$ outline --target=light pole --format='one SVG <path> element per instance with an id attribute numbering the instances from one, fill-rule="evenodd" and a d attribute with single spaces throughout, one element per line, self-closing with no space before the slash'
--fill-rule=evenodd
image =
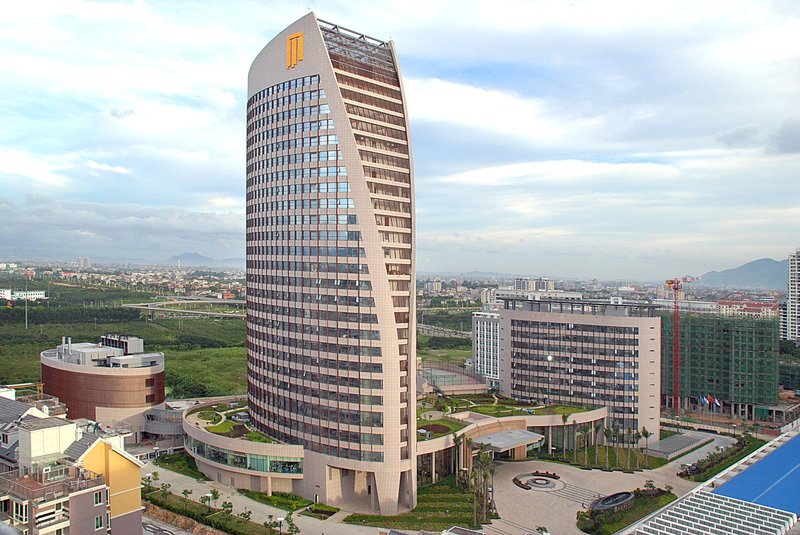
<path id="1" fill-rule="evenodd" d="M 210 493 L 206 494 L 205 493 L 205 497 L 207 498 L 207 501 L 209 512 L 211 511 L 211 501 L 213 497 L 214 496 Z"/>
<path id="2" fill-rule="evenodd" d="M 282 535 L 282 526 L 284 519 L 284 517 L 279 517 L 275 520 L 278 522 L 279 532 L 279 534 Z"/>
<path id="3" fill-rule="evenodd" d="M 732 424 L 733 433 L 734 439 L 736 436 L 736 432 L 737 424 L 733 423 L 735 424 Z"/>

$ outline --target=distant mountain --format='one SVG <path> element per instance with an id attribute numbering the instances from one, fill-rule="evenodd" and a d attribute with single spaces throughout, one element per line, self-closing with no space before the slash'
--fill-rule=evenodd
<path id="1" fill-rule="evenodd" d="M 186 252 L 179 255 L 173 256 L 164 262 L 169 265 L 176 265 L 180 262 L 181 266 L 204 267 L 217 267 L 221 266 L 242 267 L 245 265 L 245 259 L 235 258 L 229 258 L 220 260 L 208 257 L 198 253 L 190 253 Z"/>
<path id="2" fill-rule="evenodd" d="M 764 258 L 744 264 L 738 267 L 721 271 L 712 271 L 702 276 L 696 284 L 705 286 L 725 288 L 760 289 L 785 290 L 787 286 L 788 268 L 788 259 L 778 261 L 768 258 Z"/>

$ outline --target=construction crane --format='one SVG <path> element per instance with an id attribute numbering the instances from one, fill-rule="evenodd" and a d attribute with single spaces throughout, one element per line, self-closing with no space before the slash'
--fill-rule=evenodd
<path id="1" fill-rule="evenodd" d="M 683 285 L 698 280 L 696 277 L 687 277 L 677 278 L 666 280 L 667 287 L 673 291 L 674 318 L 673 337 L 673 409 L 677 416 L 678 412 L 680 359 L 680 328 L 679 321 L 680 317 L 679 312 L 679 292 L 683 289 Z"/>

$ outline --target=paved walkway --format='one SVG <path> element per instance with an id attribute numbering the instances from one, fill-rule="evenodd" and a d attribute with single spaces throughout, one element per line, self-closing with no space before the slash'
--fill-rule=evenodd
<path id="1" fill-rule="evenodd" d="M 212 481 L 198 481 L 192 478 L 161 468 L 149 463 L 142 468 L 143 475 L 157 471 L 159 475 L 159 481 L 154 483 L 155 487 L 165 482 L 171 485 L 170 491 L 180 496 L 183 489 L 193 490 L 189 498 L 196 501 L 214 488 L 219 491 L 220 497 L 216 504 L 218 508 L 225 500 L 233 503 L 233 513 L 237 514 L 247 509 L 252 511 L 251 521 L 261 524 L 268 519 L 268 515 L 273 515 L 273 519 L 287 516 L 287 511 L 256 502 L 240 494 L 234 489 Z M 294 514 L 293 519 L 304 535 L 375 535 L 379 532 L 377 527 L 365 527 L 340 523 L 347 513 L 341 513 L 323 521 L 310 517 Z M 284 523 L 284 533 L 286 527 Z"/>

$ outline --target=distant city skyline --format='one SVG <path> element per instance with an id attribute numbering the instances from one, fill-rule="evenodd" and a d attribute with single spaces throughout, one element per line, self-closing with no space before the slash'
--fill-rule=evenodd
<path id="1" fill-rule="evenodd" d="M 383 2 L 172 2 L 98 3 L 73 0 L 8 5 L 0 22 L 0 84 L 2 94 L 0 144 L 0 249 L 6 258 L 138 258 L 157 262 L 187 251 L 219 259 L 244 257 L 245 119 L 247 72 L 252 57 L 269 37 L 313 8 L 320 18 L 396 40 L 405 77 L 417 180 L 418 264 L 420 272 L 489 272 L 648 280 L 731 268 L 759 258 L 786 259 L 800 244 L 800 211 L 796 183 L 800 160 L 800 88 L 796 73 L 800 58 L 800 5 L 790 1 L 674 2 L 658 6 L 634 1 L 568 3 L 553 1 L 503 3 L 453 2 L 398 4 Z"/>

